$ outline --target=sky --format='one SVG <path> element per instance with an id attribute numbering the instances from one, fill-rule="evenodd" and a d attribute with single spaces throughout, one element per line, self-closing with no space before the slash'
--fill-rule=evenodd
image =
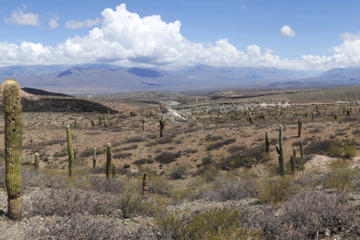
<path id="1" fill-rule="evenodd" d="M 212 66 L 255 67 L 268 67 L 297 70 L 325 70 L 341 67 L 360 67 L 360 4 L 359 0 L 304 0 L 300 1 L 290 0 L 225 0 L 221 1 L 203 0 L 127 0 L 122 1 L 106 0 L 99 1 L 71 0 L 37 0 L 27 1 L 13 0 L 2 3 L 0 11 L 0 66 L 106 63 L 124 66 L 134 66 L 171 69 L 203 64 Z"/>

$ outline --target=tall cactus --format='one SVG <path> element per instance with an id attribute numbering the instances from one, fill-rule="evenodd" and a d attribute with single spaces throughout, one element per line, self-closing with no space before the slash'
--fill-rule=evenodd
<path id="1" fill-rule="evenodd" d="M 16 220 L 21 218 L 22 212 L 22 204 L 23 200 L 22 195 L 22 111 L 20 91 L 20 85 L 14 80 L 8 79 L 1 86 L 3 98 L 5 129 L 5 152 L 6 172 L 5 179 L 8 198 L 8 210 L 7 214 L 10 219 Z"/>
<path id="2" fill-rule="evenodd" d="M 112 158 L 111 149 L 111 143 L 107 143 L 106 148 L 107 152 L 106 167 L 106 178 L 108 181 L 111 177 Z"/>
<path id="3" fill-rule="evenodd" d="M 304 158 L 303 151 L 303 142 L 301 139 L 299 142 L 300 151 L 300 155 L 302 162 Z"/>
<path id="4" fill-rule="evenodd" d="M 300 115 L 298 119 L 298 137 L 300 138 L 302 135 L 302 116 Z"/>
<path id="5" fill-rule="evenodd" d="M 165 123 L 166 123 L 164 119 L 163 118 L 162 116 L 160 120 L 159 119 L 160 127 L 160 137 L 163 137 L 163 131 L 165 127 Z"/>
<path id="6" fill-rule="evenodd" d="M 283 128 L 284 127 L 280 126 L 279 131 L 279 144 L 280 145 L 276 146 L 277 153 L 279 154 L 279 163 L 280 175 L 283 176 L 285 175 L 284 161 L 284 157 L 283 142 Z"/>
<path id="7" fill-rule="evenodd" d="M 142 188 L 142 195 L 145 199 L 146 198 L 148 191 L 148 189 L 149 181 L 147 173 L 144 173 L 143 177 Z"/>
<path id="8" fill-rule="evenodd" d="M 145 129 L 145 119 L 143 118 L 141 119 L 142 127 L 142 131 L 146 130 Z"/>
<path id="9" fill-rule="evenodd" d="M 265 143 L 266 149 L 265 147 L 266 153 L 270 153 L 270 147 L 269 134 L 267 130 L 265 133 Z"/>
<path id="10" fill-rule="evenodd" d="M 293 155 L 291 157 L 291 163 L 290 161 L 291 167 L 291 172 L 294 176 L 296 168 L 296 151 L 294 147 L 293 151 Z"/>
<path id="11" fill-rule="evenodd" d="M 34 155 L 34 165 L 35 169 L 39 169 L 39 154 L 37 151 Z"/>
<path id="12" fill-rule="evenodd" d="M 96 149 L 97 151 L 96 147 L 94 147 L 93 158 L 93 168 L 96 168 Z"/>
<path id="13" fill-rule="evenodd" d="M 70 129 L 70 125 L 67 125 L 66 128 L 67 135 L 67 139 L 68 157 L 68 173 L 69 177 L 71 177 L 73 173 L 74 161 L 74 150 L 72 142 L 72 138 Z"/>

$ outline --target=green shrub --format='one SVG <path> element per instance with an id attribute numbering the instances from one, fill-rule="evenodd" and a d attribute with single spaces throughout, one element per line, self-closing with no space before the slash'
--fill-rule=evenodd
<path id="1" fill-rule="evenodd" d="M 257 196 L 257 197 L 261 202 L 275 204 L 277 203 L 285 200 L 290 196 L 296 193 L 299 187 L 294 182 L 291 176 L 284 176 L 282 177 L 277 177 L 265 178 L 258 181 Z"/>
<path id="2" fill-rule="evenodd" d="M 326 188 L 330 188 L 335 189 L 339 191 L 343 191 L 352 190 L 354 187 L 353 181 L 355 178 L 356 174 L 356 170 L 350 168 L 350 162 L 347 160 L 336 160 L 330 164 L 330 171 L 325 177 L 324 181 L 324 185 Z"/>
<path id="3" fill-rule="evenodd" d="M 352 145 L 343 145 L 345 146 L 337 145 L 333 145 L 329 148 L 328 153 L 328 155 L 332 157 L 345 158 L 351 158 L 355 156 L 356 154 L 356 147 Z"/>
<path id="4" fill-rule="evenodd" d="M 156 218 L 156 222 L 158 225 L 163 236 L 172 239 L 186 240 L 184 239 L 195 240 L 245 240 L 249 239 L 260 240 L 261 236 L 259 232 L 255 230 L 250 230 L 244 227 L 241 212 L 237 210 L 229 208 L 216 208 L 205 212 L 187 215 L 179 212 L 164 212 Z"/>

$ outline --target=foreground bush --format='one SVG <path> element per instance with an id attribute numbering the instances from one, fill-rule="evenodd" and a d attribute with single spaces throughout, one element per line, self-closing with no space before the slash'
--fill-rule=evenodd
<path id="1" fill-rule="evenodd" d="M 33 228 L 29 228 L 26 233 L 27 239 L 42 240 L 56 239 L 57 240 L 107 240 L 125 239 L 130 240 L 136 240 L 140 239 L 153 240 L 157 239 L 155 233 L 150 226 L 144 226 L 128 230 L 120 229 L 118 223 L 112 220 L 101 218 L 95 218 L 92 216 L 75 215 L 70 217 L 58 218 L 50 224 L 48 224 L 48 228 L 43 229 Z"/>
<path id="2" fill-rule="evenodd" d="M 324 177 L 324 187 L 329 188 L 335 189 L 342 192 L 351 190 L 355 187 L 353 182 L 357 174 L 356 170 L 350 168 L 350 162 L 347 160 L 339 160 L 332 162 L 330 165 L 330 170 Z"/>
<path id="3" fill-rule="evenodd" d="M 340 195 L 331 196 L 324 194 L 326 193 L 311 191 L 304 191 L 294 196 L 285 204 L 284 209 L 279 217 L 276 217 L 276 209 L 266 212 L 259 220 L 262 224 L 261 228 L 265 239 L 271 240 L 276 239 L 298 240 L 317 239 L 322 239 L 321 236 L 324 236 L 326 230 L 332 233 L 347 230 L 352 234 L 357 235 L 354 226 L 354 209 L 352 209 L 351 205 L 344 200 L 344 196 Z M 345 238 L 348 239 L 357 239 L 355 238 Z"/>
<path id="4" fill-rule="evenodd" d="M 279 202 L 283 201 L 287 199 L 294 194 L 295 194 L 298 189 L 298 187 L 293 180 L 291 176 L 284 176 L 282 177 L 274 177 L 262 179 L 258 181 L 257 196 L 257 197 L 261 202 L 275 204 Z"/>
<path id="5" fill-rule="evenodd" d="M 169 239 L 182 240 L 186 239 L 193 240 L 234 240 L 261 239 L 261 236 L 259 232 L 255 230 L 250 230 L 244 227 L 243 226 L 242 216 L 241 212 L 235 209 L 227 208 L 215 208 L 217 209 L 212 209 L 206 212 L 198 213 L 188 215 L 176 212 L 162 212 L 156 219 L 158 225 L 163 239 Z"/>

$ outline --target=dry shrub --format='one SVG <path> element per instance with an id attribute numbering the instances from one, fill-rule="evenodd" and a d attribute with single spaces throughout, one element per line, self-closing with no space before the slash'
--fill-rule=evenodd
<path id="1" fill-rule="evenodd" d="M 181 154 L 180 152 L 176 153 L 168 152 L 164 152 L 155 157 L 155 160 L 160 163 L 165 164 L 166 164 L 176 161 L 177 158 L 181 156 Z"/>
<path id="2" fill-rule="evenodd" d="M 69 216 L 58 218 L 54 221 L 48 224 L 45 229 L 40 229 L 36 227 L 30 227 L 26 232 L 26 236 L 31 239 L 42 240 L 56 239 L 59 240 L 66 240 L 70 239 L 75 240 L 114 240 L 118 239 L 137 240 L 139 239 L 156 240 L 156 235 L 154 229 L 149 225 L 145 225 L 127 229 L 120 229 L 118 223 L 111 219 L 99 218 L 95 218 L 92 216 L 77 215 L 73 216 Z"/>
<path id="3" fill-rule="evenodd" d="M 324 235 L 327 228 L 332 233 L 352 229 L 351 231 L 353 231 L 354 210 L 349 203 L 344 200 L 345 199 L 343 195 L 330 196 L 322 192 L 310 191 L 304 191 L 292 197 L 285 205 L 281 215 L 276 218 L 276 209 L 267 212 L 262 216 L 259 219 L 264 238 L 269 240 L 278 239 L 300 240 L 315 239 Z"/>
<path id="4" fill-rule="evenodd" d="M 220 163 L 220 167 L 225 170 L 229 170 L 241 167 L 244 167 L 249 168 L 257 164 L 264 163 L 265 163 L 271 160 L 271 158 L 269 154 L 268 154 L 264 151 L 264 147 L 261 145 L 253 148 L 241 147 L 239 151 L 233 153 L 227 157 L 222 159 Z"/>
<path id="5" fill-rule="evenodd" d="M 201 197 L 207 200 L 214 201 L 240 200 L 241 199 L 251 197 L 256 197 L 256 189 L 257 185 L 256 181 L 251 179 L 245 180 L 232 180 L 221 177 L 223 178 L 218 178 L 214 181 L 213 185 L 214 187 L 209 189 L 207 192 L 203 192 Z"/>

